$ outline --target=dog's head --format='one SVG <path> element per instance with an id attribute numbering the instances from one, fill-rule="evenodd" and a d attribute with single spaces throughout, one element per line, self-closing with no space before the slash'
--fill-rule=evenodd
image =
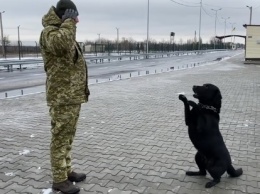
<path id="1" fill-rule="evenodd" d="M 198 99 L 201 104 L 212 106 L 218 109 L 219 113 L 220 112 L 222 96 L 220 91 L 218 87 L 212 84 L 211 84 L 208 83 L 201 86 L 193 86 L 194 95 L 193 96 Z"/>

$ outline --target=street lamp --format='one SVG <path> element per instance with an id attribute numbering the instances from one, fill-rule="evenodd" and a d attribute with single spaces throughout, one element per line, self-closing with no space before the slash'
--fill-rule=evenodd
<path id="1" fill-rule="evenodd" d="M 119 42 L 119 28 L 116 27 L 117 33 L 117 52 L 119 52 L 119 46 L 118 48 Z"/>
<path id="2" fill-rule="evenodd" d="M 2 46 L 2 52 L 4 58 L 5 56 L 5 45 L 3 31 L 2 15 L 2 13 L 5 13 L 5 11 L 1 11 L 3 12 L 0 12 L 0 22 L 1 32 Z"/>
<path id="3" fill-rule="evenodd" d="M 234 24 L 236 24 L 234 21 L 233 23 L 229 23 L 232 25 L 231 34 L 232 35 L 233 35 L 234 28 Z M 232 36 L 231 37 L 231 43 L 232 45 L 234 41 L 232 41 Z M 234 39 L 235 41 L 235 36 Z"/>
<path id="4" fill-rule="evenodd" d="M 20 25 L 16 28 L 18 28 L 18 45 L 19 57 L 19 61 L 21 58 L 20 45 L 20 29 L 19 31 Z"/>
<path id="5" fill-rule="evenodd" d="M 199 37 L 198 50 L 202 49 L 201 48 L 201 41 L 200 43 L 201 35 L 201 19 L 202 5 L 202 0 L 200 2 L 200 13 L 199 26 Z"/>
<path id="6" fill-rule="evenodd" d="M 248 7 L 250 10 L 250 24 L 249 22 L 250 26 L 252 22 L 252 6 L 245 6 Z"/>
<path id="7" fill-rule="evenodd" d="M 214 50 L 216 46 L 216 32 L 217 18 L 217 12 L 221 10 L 223 8 L 220 8 L 216 10 L 215 9 L 211 9 L 211 10 L 216 12 L 215 15 L 215 31 L 214 44 Z"/>
<path id="8" fill-rule="evenodd" d="M 147 41 L 146 52 L 148 55 L 149 49 L 149 0 L 148 0 L 148 4 L 147 17 Z"/>
<path id="9" fill-rule="evenodd" d="M 227 36 L 226 35 L 226 22 L 229 18 L 230 20 L 230 17 L 226 18 L 222 17 L 223 20 L 224 18 L 225 22 L 224 35 L 225 36 Z M 224 37 L 224 50 L 226 46 L 225 45 L 225 37 Z"/>
<path id="10" fill-rule="evenodd" d="M 99 43 L 101 43 L 100 36 L 100 34 L 101 33 L 97 34 L 99 37 Z"/>

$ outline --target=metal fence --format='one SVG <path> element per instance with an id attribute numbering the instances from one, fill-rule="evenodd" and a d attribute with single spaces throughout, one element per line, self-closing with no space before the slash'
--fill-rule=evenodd
<path id="1" fill-rule="evenodd" d="M 109 55 L 115 53 L 119 55 L 127 54 L 132 53 L 141 54 L 146 53 L 146 43 L 142 42 L 135 42 L 123 41 L 119 43 L 106 42 L 96 43 L 87 43 L 79 42 L 82 49 L 85 54 L 89 54 L 98 55 L 98 53 L 105 53 Z M 1 45 L 0 54 L 0 58 L 20 58 L 18 59 L 29 57 L 41 57 L 39 43 L 36 41 L 18 41 L 16 42 L 11 42 L 4 46 L 4 53 Z M 149 52 L 162 52 L 185 51 L 190 51 L 198 49 L 198 43 L 175 44 L 165 43 L 158 43 L 151 42 L 149 45 Z M 220 41 L 215 47 L 215 49 L 231 49 L 231 45 L 228 43 L 224 44 Z M 214 44 L 201 44 L 201 50 L 207 50 L 214 49 Z M 242 45 L 238 45 L 238 49 L 244 46 Z"/>

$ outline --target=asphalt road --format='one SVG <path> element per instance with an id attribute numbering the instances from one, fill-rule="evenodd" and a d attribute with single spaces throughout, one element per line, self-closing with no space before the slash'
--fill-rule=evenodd
<path id="1" fill-rule="evenodd" d="M 180 68 L 197 63 L 206 62 L 210 62 L 216 60 L 220 58 L 230 57 L 244 51 L 225 51 L 209 53 L 204 54 L 200 55 L 189 55 L 177 56 L 166 58 L 148 59 L 142 60 L 128 61 L 130 60 L 122 61 L 116 61 L 109 63 L 98 64 L 92 63 L 88 63 L 89 77 L 90 82 L 96 82 L 97 79 L 103 81 L 107 80 L 110 78 L 114 78 L 120 75 L 124 75 L 135 72 L 154 71 L 158 71 L 165 70 L 172 67 L 176 68 Z M 45 80 L 46 76 L 43 67 L 41 67 L 19 71 L 8 72 L 4 71 L 0 71 L 0 93 L 7 92 L 13 90 L 26 88 L 38 86 L 42 86 L 45 84 Z"/>

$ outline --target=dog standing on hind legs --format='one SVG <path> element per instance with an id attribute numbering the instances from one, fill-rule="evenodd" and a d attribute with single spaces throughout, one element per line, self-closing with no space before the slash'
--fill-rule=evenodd
<path id="1" fill-rule="evenodd" d="M 189 101 L 183 94 L 179 95 L 179 99 L 184 103 L 185 122 L 188 127 L 188 131 L 189 137 L 194 146 L 197 150 L 195 157 L 196 164 L 200 170 L 196 172 L 188 171 L 187 170 L 186 175 L 191 176 L 204 176 L 208 173 L 212 176 L 213 180 L 209 182 L 204 186 L 209 189 L 219 183 L 222 175 L 226 172 L 232 177 L 237 177 L 243 174 L 242 168 L 234 169 L 228 149 L 227 149 L 222 136 L 219 129 L 219 122 L 220 118 L 219 115 L 221 107 L 221 102 L 222 98 L 221 93 L 218 87 L 212 84 L 205 84 L 202 86 L 193 86 L 194 95 L 193 96 L 198 99 L 199 103 L 198 104 L 193 101 Z"/>

